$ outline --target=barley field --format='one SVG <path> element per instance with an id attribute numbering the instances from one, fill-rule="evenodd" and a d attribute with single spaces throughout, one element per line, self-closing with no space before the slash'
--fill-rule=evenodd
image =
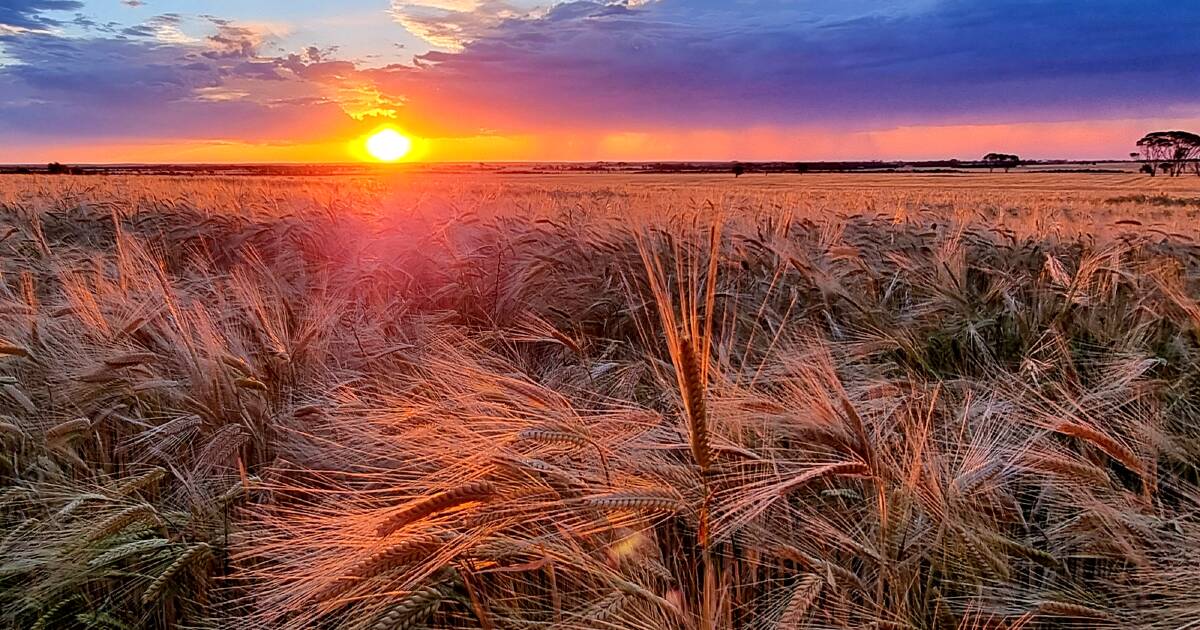
<path id="1" fill-rule="evenodd" d="M 679 629 L 889 629 L 1194 628 L 1200 614 L 1200 179 L 1115 174 L 663 175 L 420 175 L 288 178 L 11 175 L 0 184 L 0 628 Z"/>

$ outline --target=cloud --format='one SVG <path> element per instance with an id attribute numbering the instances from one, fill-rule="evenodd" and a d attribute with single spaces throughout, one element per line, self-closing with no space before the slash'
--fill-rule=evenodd
<path id="1" fill-rule="evenodd" d="M 76 0 L 3 0 L 0 4 L 0 34 L 7 32 L 34 31 L 42 31 L 60 25 L 60 21 L 43 16 L 44 12 L 79 10 L 83 7 L 83 3 Z"/>
<path id="2" fill-rule="evenodd" d="M 1200 84 L 1180 78 L 1195 75 L 1194 62 L 1200 55 L 1200 4 L 1178 3 L 1148 7 L 1122 0 L 1095 0 L 1085 6 L 1039 0 L 947 0 L 919 3 L 746 0 L 735 3 L 711 0 L 663 0 L 639 6 L 621 3 L 575 2 L 560 4 L 539 16 L 507 18 L 476 31 L 455 26 L 450 32 L 471 34 L 458 51 L 434 51 L 418 58 L 417 68 L 375 75 L 387 94 L 403 95 L 407 104 L 401 115 L 431 132 L 471 134 L 483 129 L 518 131 L 540 128 L 599 127 L 644 128 L 804 124 L 860 128 L 950 122 L 999 122 L 1155 115 L 1200 104 Z"/>
<path id="3" fill-rule="evenodd" d="M 425 0 L 413 1 L 393 0 L 391 12 L 395 20 L 410 32 L 436 47 L 460 52 L 465 45 L 491 32 L 508 20 L 531 18 L 543 13 L 547 5 L 538 3 L 526 3 L 518 4 L 502 0 Z"/>
<path id="4" fill-rule="evenodd" d="M 113 37 L 69 37 L 46 33 L 28 32 L 1 38 L 8 63 L 0 66 L 0 137 L 40 139 L 71 138 L 159 138 L 228 139 L 257 142 L 313 141 L 354 132 L 360 123 L 348 115 L 341 105 L 321 92 L 327 89 L 287 68 L 282 59 L 260 56 L 257 49 L 267 38 L 258 30 L 229 23 L 216 24 L 214 34 L 204 38 L 163 37 L 162 26 L 178 26 L 185 18 L 167 14 Z M 320 59 L 320 50 L 305 50 L 306 60 Z"/>
<path id="5" fill-rule="evenodd" d="M 670 136 L 682 147 L 774 129 L 802 130 L 795 138 L 880 138 L 883 130 L 953 125 L 955 129 L 1003 129 L 1005 125 L 1061 121 L 1195 118 L 1200 110 L 1200 84 L 1192 80 L 1200 49 L 1200 4 L 1185 3 L 1147 5 L 1119 0 L 1093 0 L 1085 6 L 1048 0 L 805 0 L 641 0 L 624 2 L 523 0 L 420 0 L 391 3 L 393 18 L 438 49 L 417 56 L 412 64 L 371 67 L 339 57 L 336 48 L 299 47 L 276 53 L 288 25 L 236 22 L 213 16 L 159 15 L 136 25 L 79 25 L 69 37 L 47 13 L 78 10 L 80 3 L 63 0 L 0 0 L 0 136 L 234 139 L 266 142 L 307 141 L 352 135 L 385 116 L 421 135 L 436 138 L 521 137 L 606 139 L 599 146 L 645 149 Z"/>

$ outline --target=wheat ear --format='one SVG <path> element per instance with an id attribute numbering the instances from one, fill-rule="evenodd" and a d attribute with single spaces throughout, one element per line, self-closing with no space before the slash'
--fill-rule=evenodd
<path id="1" fill-rule="evenodd" d="M 24 346 L 11 342 L 0 340 L 0 356 L 14 356 L 26 358 L 31 356 L 29 349 Z"/>
<path id="2" fill-rule="evenodd" d="M 703 474 L 707 474 L 710 469 L 712 461 L 712 449 L 706 410 L 706 385 L 698 358 L 690 338 L 680 339 L 679 356 L 680 380 L 688 423 L 690 444 L 694 459 Z"/>
<path id="3" fill-rule="evenodd" d="M 134 523 L 151 521 L 160 522 L 159 516 L 153 506 L 146 504 L 139 504 L 127 508 L 113 515 L 102 521 L 87 534 L 85 541 L 90 542 L 102 539 L 119 532 Z"/>
<path id="4" fill-rule="evenodd" d="M 624 493 L 587 497 L 582 500 L 584 504 L 599 508 L 638 511 L 661 511 L 673 513 L 682 511 L 683 505 L 679 498 L 665 491 L 652 491 L 640 493 Z"/>
<path id="5" fill-rule="evenodd" d="M 350 574 L 356 577 L 367 577 L 388 571 L 422 557 L 429 555 L 446 543 L 441 536 L 433 534 L 418 535 L 374 553 L 351 567 Z"/>
<path id="6" fill-rule="evenodd" d="M 150 487 L 158 483 L 165 475 L 166 471 L 161 467 L 156 466 L 135 476 L 123 480 L 113 488 L 113 492 L 120 496 L 126 496 L 136 491 Z"/>
<path id="7" fill-rule="evenodd" d="M 792 490 L 818 478 L 829 476 L 870 476 L 870 467 L 861 462 L 849 461 L 851 462 L 837 462 L 814 467 L 789 480 L 778 488 L 778 494 L 783 497 Z"/>
<path id="8" fill-rule="evenodd" d="M 421 624 L 437 610 L 444 596 L 441 590 L 435 586 L 426 586 L 411 592 L 398 603 L 392 607 L 371 626 L 372 630 L 410 630 Z"/>
<path id="9" fill-rule="evenodd" d="M 495 495 L 496 487 L 491 481 L 479 480 L 466 483 L 453 489 L 438 493 L 402 508 L 387 518 L 377 529 L 377 536 L 385 536 L 411 523 L 468 502 L 485 500 Z"/>
<path id="10" fill-rule="evenodd" d="M 1135 473 L 1142 475 L 1144 471 L 1143 463 L 1135 453 L 1112 437 L 1097 429 L 1077 422 L 1067 421 L 1059 424 L 1054 428 L 1055 432 L 1074 437 L 1091 443 Z"/>
<path id="11" fill-rule="evenodd" d="M 198 562 L 209 555 L 211 547 L 206 543 L 201 542 L 190 547 L 176 558 L 150 585 L 142 594 L 142 603 L 147 604 L 155 600 L 167 586 L 173 577 L 191 565 L 194 561 Z"/>
<path id="12" fill-rule="evenodd" d="M 1078 619 L 1111 620 L 1112 618 L 1108 613 L 1102 610 L 1084 605 L 1052 600 L 1040 601 L 1035 608 L 1036 613 L 1043 616 Z"/>
<path id="13" fill-rule="evenodd" d="M 793 591 L 776 627 L 779 630 L 800 630 L 809 610 L 816 601 L 825 582 L 819 575 L 809 574 L 800 579 Z"/>
<path id="14" fill-rule="evenodd" d="M 86 431 L 90 428 L 90 421 L 85 418 L 78 418 L 60 423 L 52 427 L 46 431 L 45 436 L 47 443 L 57 443 L 64 440 Z"/>

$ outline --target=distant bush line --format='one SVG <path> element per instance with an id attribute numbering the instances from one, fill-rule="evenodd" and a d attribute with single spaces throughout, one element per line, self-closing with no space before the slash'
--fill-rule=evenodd
<path id="1" fill-rule="evenodd" d="M 1160 206 L 1178 207 L 1179 206 L 1200 206 L 1200 197 L 1174 197 L 1163 194 L 1155 195 L 1136 194 L 1134 195 L 1127 195 L 1110 198 L 1106 200 L 1109 203 L 1133 203 Z"/>

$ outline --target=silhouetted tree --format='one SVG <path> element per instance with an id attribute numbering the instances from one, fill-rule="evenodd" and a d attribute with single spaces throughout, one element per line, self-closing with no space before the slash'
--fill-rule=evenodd
<path id="1" fill-rule="evenodd" d="M 800 174 L 804 174 L 808 172 L 808 165 L 804 163 L 796 163 L 794 166 L 794 171 Z"/>
<path id="2" fill-rule="evenodd" d="M 1007 173 L 1011 167 L 1019 166 L 1021 160 L 1019 156 L 1012 154 L 997 153 L 993 152 L 985 155 L 982 160 L 988 167 L 990 172 L 997 167 L 1003 168 Z"/>
<path id="3" fill-rule="evenodd" d="M 732 172 L 736 178 L 741 176 L 745 171 L 745 169 L 743 165 L 735 161 L 732 166 Z"/>
<path id="4" fill-rule="evenodd" d="M 67 174 L 70 172 L 70 168 L 67 166 L 57 162 L 52 162 L 47 165 L 47 173 L 52 174 Z"/>
<path id="5" fill-rule="evenodd" d="M 1200 135 L 1184 131 L 1158 131 L 1147 134 L 1136 143 L 1144 159 L 1151 167 L 1152 176 L 1158 169 L 1171 176 L 1181 175 L 1190 167 L 1200 176 Z"/>

